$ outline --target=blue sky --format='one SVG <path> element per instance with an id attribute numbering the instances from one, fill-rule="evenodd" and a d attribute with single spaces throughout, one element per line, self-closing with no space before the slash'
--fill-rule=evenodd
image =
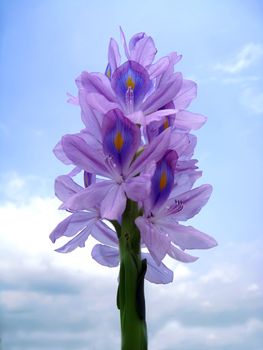
<path id="1" fill-rule="evenodd" d="M 78 108 L 66 103 L 66 91 L 76 95 L 75 79 L 82 70 L 104 71 L 107 62 L 107 46 L 111 36 L 119 40 L 119 24 L 123 27 L 128 37 L 143 30 L 154 38 L 160 58 L 173 50 L 183 54 L 183 59 L 177 68 L 187 77 L 197 81 L 199 87 L 197 100 L 191 105 L 191 110 L 208 116 L 208 123 L 198 132 L 198 145 L 195 153 L 204 174 L 199 183 L 211 183 L 214 187 L 214 193 L 209 203 L 200 215 L 192 221 L 195 226 L 217 238 L 219 245 L 215 250 L 200 253 L 201 259 L 193 265 L 176 265 L 175 283 L 163 287 L 147 285 L 150 342 L 152 350 L 172 350 L 176 347 L 185 350 L 213 349 L 224 350 L 260 350 L 263 342 L 262 295 L 262 224 L 263 168 L 262 164 L 263 80 L 263 5 L 261 1 L 149 1 L 120 1 L 48 0 L 30 1 L 0 0 L 0 148 L 1 152 L 0 173 L 1 256 L 0 263 L 3 282 L 0 287 L 1 309 L 0 321 L 3 349 L 13 350 L 66 349 L 104 349 L 106 344 L 110 350 L 119 347 L 118 318 L 114 303 L 117 271 L 100 268 L 89 257 L 90 246 L 66 256 L 56 254 L 46 237 L 63 215 L 55 210 L 59 203 L 53 198 L 53 180 L 57 176 L 68 171 L 52 154 L 52 149 L 63 134 L 76 132 L 82 127 Z"/>

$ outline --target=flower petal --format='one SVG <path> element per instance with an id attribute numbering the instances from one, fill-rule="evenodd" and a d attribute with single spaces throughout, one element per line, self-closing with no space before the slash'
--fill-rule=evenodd
<path id="1" fill-rule="evenodd" d="M 173 281 L 173 272 L 162 263 L 158 266 L 150 254 L 146 253 L 142 253 L 142 258 L 146 259 L 147 261 L 147 269 L 145 277 L 149 282 L 157 284 L 167 284 Z"/>
<path id="2" fill-rule="evenodd" d="M 216 246 L 217 242 L 210 236 L 198 230 L 191 226 L 184 226 L 179 224 L 173 220 L 161 220 L 160 227 L 162 231 L 169 235 L 173 243 L 177 245 L 182 249 L 208 249 Z"/>
<path id="3" fill-rule="evenodd" d="M 93 259 L 103 266 L 111 267 L 115 267 L 118 266 L 119 262 L 119 253 L 118 249 L 105 245 L 98 244 L 93 247 L 91 254 Z"/>
<path id="4" fill-rule="evenodd" d="M 112 102 L 110 101 L 102 95 L 98 93 L 90 93 L 86 95 L 86 100 L 90 107 L 94 108 L 94 109 L 103 114 L 106 114 L 109 110 L 120 107 L 119 106 L 118 103 Z"/>
<path id="5" fill-rule="evenodd" d="M 140 231 L 142 239 L 149 251 L 151 255 L 157 264 L 158 265 L 160 265 L 162 260 L 168 252 L 170 244 L 170 239 L 157 230 L 155 226 L 148 220 L 143 217 L 138 217 L 135 221 L 136 224 Z"/>
<path id="6" fill-rule="evenodd" d="M 133 200 L 134 201 L 141 201 L 145 200 L 148 196 L 150 192 L 151 186 L 151 180 L 152 174 L 146 174 L 146 173 L 135 177 L 127 179 L 125 182 L 125 191 L 127 195 L 127 197 Z"/>
<path id="7" fill-rule="evenodd" d="M 73 195 L 83 190 L 83 187 L 82 187 L 73 181 L 71 177 L 67 175 L 64 175 L 57 177 L 55 181 L 55 195 L 63 202 L 65 202 L 67 200 Z"/>
<path id="8" fill-rule="evenodd" d="M 172 52 L 166 57 L 169 59 L 169 63 L 168 66 L 162 75 L 158 76 L 156 83 L 156 87 L 160 87 L 162 85 L 166 84 L 169 79 L 170 79 L 174 72 L 174 65 L 180 61 L 182 57 L 182 55 L 178 55 L 176 52 Z"/>
<path id="9" fill-rule="evenodd" d="M 67 165 L 73 164 L 72 163 L 72 162 L 66 155 L 63 149 L 61 139 L 56 145 L 53 150 L 53 152 L 58 159 L 63 163 Z"/>
<path id="10" fill-rule="evenodd" d="M 111 38 L 110 40 L 108 52 L 108 60 L 111 70 L 111 74 L 113 73 L 120 64 L 121 58 L 118 45 L 115 39 Z"/>
<path id="11" fill-rule="evenodd" d="M 86 210 L 93 209 L 101 203 L 107 194 L 116 183 L 110 180 L 100 181 L 102 182 L 95 183 L 86 188 L 82 191 L 76 194 L 71 197 L 63 204 L 62 208 L 69 210 Z"/>
<path id="12" fill-rule="evenodd" d="M 150 79 L 153 79 L 157 77 L 164 72 L 167 68 L 169 64 L 169 58 L 167 57 L 162 57 L 162 58 L 158 60 L 155 64 L 153 64 L 148 67 L 148 71 L 150 76 Z"/>
<path id="13" fill-rule="evenodd" d="M 147 164 L 152 162 L 153 161 L 159 161 L 163 156 L 167 150 L 167 148 L 170 142 L 170 138 L 171 130 L 172 129 L 168 128 L 157 137 L 149 144 L 148 144 L 140 155 L 132 163 L 128 172 L 129 177 L 137 175 L 139 173 L 144 170 Z"/>
<path id="14" fill-rule="evenodd" d="M 93 173 L 104 176 L 109 176 L 109 172 L 107 170 L 105 166 L 105 161 L 102 154 L 98 153 L 98 150 L 92 149 L 91 145 L 87 143 L 80 137 L 76 135 L 67 135 L 62 138 L 62 146 L 65 153 L 68 158 L 75 164 L 84 170 Z"/>
<path id="15" fill-rule="evenodd" d="M 101 142 L 101 126 L 103 118 L 103 115 L 89 106 L 87 99 L 87 94 L 84 89 L 79 89 L 79 98 L 81 109 L 81 118 L 84 124 L 85 124 L 86 130 L 89 134 L 93 135 L 97 140 Z"/>
<path id="16" fill-rule="evenodd" d="M 117 233 L 114 231 L 107 225 L 102 221 L 97 221 L 95 225 L 93 226 L 92 231 L 92 236 L 101 243 L 108 245 L 114 246 L 118 247 L 118 242 Z"/>
<path id="17" fill-rule="evenodd" d="M 202 176 L 202 171 L 198 171 L 194 170 L 191 169 L 191 170 L 183 172 L 184 173 L 175 173 L 175 184 L 170 196 L 171 198 L 171 202 L 174 201 L 174 198 L 177 198 L 179 195 L 191 190 L 194 184 L 197 180 L 199 178 Z"/>
<path id="18" fill-rule="evenodd" d="M 128 60 L 130 56 L 129 51 L 128 49 L 125 35 L 121 27 L 120 28 L 120 33 L 121 39 L 125 54 L 127 58 Z"/>
<path id="19" fill-rule="evenodd" d="M 103 200 L 102 200 L 100 208 L 101 216 L 103 218 L 105 218 L 111 220 L 116 220 L 120 218 L 125 209 L 127 199 L 124 191 L 124 187 L 121 183 L 121 185 L 117 184 L 114 183 L 110 188 L 110 189 Z"/>
<path id="20" fill-rule="evenodd" d="M 137 33 L 133 35 L 129 42 L 129 49 L 130 51 L 134 49 L 138 41 L 139 41 L 143 38 L 144 38 L 146 34 L 143 32 L 139 32 L 141 33 Z"/>
<path id="21" fill-rule="evenodd" d="M 182 210 L 175 214 L 175 217 L 177 221 L 182 221 L 187 220 L 198 214 L 201 209 L 207 202 L 212 192 L 212 186 L 210 185 L 203 185 L 187 192 L 180 194 L 176 199 L 181 202 L 182 202 L 183 206 Z"/>
<path id="22" fill-rule="evenodd" d="M 56 251 L 62 253 L 68 253 L 74 250 L 79 247 L 81 248 L 85 247 L 86 240 L 87 240 L 91 232 L 92 223 L 85 228 L 78 234 L 72 239 L 67 243 L 61 247 L 55 250 Z"/>
<path id="23" fill-rule="evenodd" d="M 143 103 L 141 107 L 145 114 L 149 114 L 154 112 L 161 108 L 172 100 L 177 94 L 180 90 L 182 83 L 182 77 L 181 73 L 176 73 L 171 76 L 171 78 L 167 82 L 159 87 L 150 95 L 149 95 Z"/>
<path id="24" fill-rule="evenodd" d="M 69 237 L 73 236 L 88 225 L 91 221 L 93 222 L 95 216 L 94 213 L 82 212 L 77 212 L 79 213 L 74 213 L 69 216 L 57 225 L 56 227 L 51 233 L 49 237 L 52 242 L 55 243 L 57 239 L 63 236 Z"/>
<path id="25" fill-rule="evenodd" d="M 135 61 L 146 67 L 152 63 L 157 52 L 153 39 L 149 36 L 146 35 L 143 37 L 135 43 L 134 47 L 130 52 L 130 59 Z"/>
<path id="26" fill-rule="evenodd" d="M 105 97 L 108 101 L 113 102 L 115 101 L 115 97 L 111 87 L 110 81 L 109 80 L 104 74 L 100 73 L 94 73 L 82 72 L 80 76 L 80 77 L 77 78 L 76 82 L 79 87 L 80 88 L 84 89 L 87 94 L 92 93 L 97 93 Z"/>
<path id="27" fill-rule="evenodd" d="M 190 80 L 187 80 L 183 79 L 182 85 L 180 90 L 174 99 L 175 108 L 179 109 L 186 109 L 194 98 L 196 97 L 197 93 L 197 84 L 194 82 Z"/>
<path id="28" fill-rule="evenodd" d="M 141 137 L 140 130 L 137 125 L 133 124 L 129 119 L 127 119 L 119 109 L 115 109 L 108 112 L 105 116 L 102 127 L 103 143 L 104 155 L 110 155 L 113 160 L 113 162 L 117 165 L 121 172 L 125 170 L 130 164 L 132 159 L 137 151 L 141 141 Z"/>
<path id="29" fill-rule="evenodd" d="M 191 111 L 182 110 L 177 113 L 174 122 L 174 126 L 175 126 L 182 129 L 191 130 L 191 129 L 196 130 L 203 126 L 207 119 L 205 116 L 198 114 L 190 112 Z"/>
<path id="30" fill-rule="evenodd" d="M 163 158 L 159 161 L 157 163 L 155 172 L 151 180 L 151 196 L 152 208 L 155 210 L 163 205 L 163 204 L 167 199 L 173 187 L 174 181 L 174 172 L 178 158 L 177 152 L 173 151 L 168 151 Z"/>
<path id="31" fill-rule="evenodd" d="M 115 70 L 112 76 L 111 85 L 112 83 L 112 88 L 115 92 L 118 99 L 123 108 L 129 112 L 132 112 L 134 108 L 140 104 L 151 87 L 152 85 L 147 70 L 141 65 L 134 61 L 127 61 Z"/>
<path id="32" fill-rule="evenodd" d="M 176 260 L 180 261 L 181 262 L 188 263 L 193 262 L 199 259 L 198 258 L 198 257 L 193 256 L 189 254 L 188 254 L 180 249 L 175 247 L 175 246 L 171 244 L 170 247 L 170 249 L 168 251 L 168 255 Z"/>
<path id="33" fill-rule="evenodd" d="M 169 115 L 174 115 L 176 111 L 175 109 L 163 109 L 156 111 L 145 116 L 145 123 L 141 125 L 143 125 L 144 126 L 150 124 L 152 122 L 156 121 L 160 121 L 164 119 L 164 117 L 171 116 Z"/>

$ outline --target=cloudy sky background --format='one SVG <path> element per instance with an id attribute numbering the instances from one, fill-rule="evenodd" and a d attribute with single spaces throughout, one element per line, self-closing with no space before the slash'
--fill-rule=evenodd
<path id="1" fill-rule="evenodd" d="M 0 0 L 0 151 L 0 322 L 1 350 L 115 350 L 119 348 L 119 317 L 115 304 L 118 269 L 105 269 L 90 258 L 91 239 L 87 247 L 66 255 L 55 253 L 47 235 L 65 215 L 57 210 L 59 203 L 53 196 L 53 181 L 55 177 L 69 171 L 52 155 L 52 149 L 63 134 L 76 132 L 82 127 L 78 108 L 66 103 L 66 92 L 76 93 L 74 79 L 82 70 L 105 71 L 108 41 L 111 36 L 119 39 L 118 25 L 122 25 L 128 36 L 143 30 L 154 37 L 160 57 L 174 50 L 183 54 L 183 60 L 177 67 L 186 77 L 196 80 L 199 86 L 198 98 L 191 106 L 191 110 L 207 115 L 209 122 L 197 133 L 199 140 L 196 155 L 204 175 L 199 183 L 211 183 L 214 187 L 213 197 L 200 214 L 191 221 L 194 226 L 214 236 L 220 244 L 216 249 L 197 253 L 201 258 L 195 264 L 184 265 L 167 261 L 175 270 L 175 281 L 168 286 L 146 285 L 149 340 L 151 350 L 262 350 L 263 344 L 262 216 L 263 178 L 262 152 L 263 92 L 263 1 L 203 1 L 185 0 L 147 1 L 29 0 Z"/>

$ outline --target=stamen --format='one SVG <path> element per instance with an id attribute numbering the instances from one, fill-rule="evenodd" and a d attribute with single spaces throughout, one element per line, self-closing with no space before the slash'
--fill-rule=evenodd
<path id="1" fill-rule="evenodd" d="M 127 111 L 128 113 L 132 113 L 134 110 L 134 96 L 133 89 L 130 87 L 129 86 L 126 92 L 126 101 Z"/>
<path id="2" fill-rule="evenodd" d="M 183 209 L 183 202 L 179 200 L 175 200 L 174 204 L 169 207 L 167 211 L 168 216 L 169 215 L 173 215 L 179 212 Z"/>
<path id="3" fill-rule="evenodd" d="M 119 173 L 119 171 L 116 164 L 113 160 L 113 158 L 109 155 L 108 154 L 105 158 L 105 164 L 109 171 L 114 177 L 116 182 L 119 183 L 121 183 L 123 180 L 122 176 Z"/>

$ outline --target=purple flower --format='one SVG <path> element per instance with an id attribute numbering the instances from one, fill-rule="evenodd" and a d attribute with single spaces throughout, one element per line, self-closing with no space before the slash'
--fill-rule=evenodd
<path id="1" fill-rule="evenodd" d="M 68 94 L 70 103 L 80 106 L 84 129 L 77 133 L 63 136 L 55 147 L 54 152 L 58 159 L 67 165 L 74 166 L 68 175 L 59 176 L 55 182 L 55 193 L 62 202 L 60 208 L 69 211 L 70 215 L 59 224 L 49 236 L 53 243 L 63 235 L 71 239 L 56 251 L 69 252 L 79 247 L 83 247 L 90 234 L 99 242 L 92 250 L 92 257 L 100 264 L 111 267 L 117 266 L 124 258 L 119 256 L 119 245 L 123 232 L 117 227 L 132 227 L 138 236 L 136 255 L 142 247 L 141 257 L 147 260 L 146 280 L 156 283 L 170 283 L 173 278 L 173 273 L 162 261 L 167 255 L 181 262 L 193 262 L 199 258 L 189 254 L 188 250 L 212 248 L 217 244 L 213 238 L 191 226 L 186 226 L 181 223 L 196 215 L 206 203 L 211 195 L 212 188 L 209 184 L 193 188 L 195 181 L 202 175 L 193 156 L 197 140 L 190 132 L 198 129 L 207 121 L 205 116 L 186 110 L 196 96 L 197 86 L 193 81 L 184 79 L 181 73 L 176 71 L 175 67 L 182 57 L 175 52 L 171 53 L 155 62 L 156 49 L 153 39 L 144 33 L 136 33 L 128 43 L 121 29 L 121 38 L 126 58 L 122 63 L 117 41 L 110 39 L 105 73 L 94 73 L 82 72 L 76 80 L 78 91 L 78 98 Z M 84 188 L 72 179 L 78 174 L 83 176 Z M 127 217 L 129 205 L 134 205 L 133 218 Z M 106 220 L 112 221 L 117 232 L 110 228 Z M 133 232 L 125 232 L 132 240 Z"/>
<path id="2" fill-rule="evenodd" d="M 155 172 L 152 178 L 152 183 L 150 196 L 144 203 L 144 215 L 137 218 L 135 222 L 141 233 L 142 242 L 146 245 L 149 251 L 158 265 L 167 254 L 177 260 L 184 262 L 191 262 L 198 259 L 183 251 L 186 249 L 207 249 L 213 247 L 217 244 L 213 238 L 197 230 L 190 226 L 186 227 L 178 223 L 180 221 L 185 221 L 191 218 L 198 213 L 208 200 L 213 188 L 209 185 L 204 185 L 192 190 L 182 193 L 178 189 L 179 185 L 176 186 L 179 193 L 176 197 L 170 197 L 174 183 L 174 170 L 176 169 L 177 153 L 169 151 L 164 158 L 158 162 Z M 188 176 L 188 184 L 192 187 L 192 180 L 198 176 L 193 176 L 194 170 L 191 170 L 192 176 Z"/>
<path id="3" fill-rule="evenodd" d="M 140 129 L 128 119 L 124 117 L 120 110 L 112 110 L 104 117 L 102 128 L 102 149 L 93 148 L 93 143 L 87 144 L 85 140 L 77 135 L 67 135 L 62 138 L 62 147 L 65 154 L 68 159 L 79 168 L 88 172 L 105 177 L 110 180 L 103 180 L 92 185 L 68 199 L 64 204 L 63 208 L 71 210 L 83 210 L 88 208 L 95 203 L 100 204 L 100 213 L 103 218 L 112 219 L 119 219 L 124 210 L 126 205 L 127 197 L 135 201 L 142 201 L 148 196 L 150 189 L 151 177 L 155 167 L 155 162 L 159 160 L 165 152 L 169 144 L 170 138 L 170 129 L 158 137 L 150 144 L 144 147 L 144 150 L 133 160 L 140 144 Z"/>
<path id="4" fill-rule="evenodd" d="M 54 244 L 61 236 L 72 237 L 65 245 L 55 250 L 58 252 L 67 253 L 72 251 L 78 247 L 85 247 L 85 243 L 89 236 L 91 235 L 102 243 L 107 244 L 117 243 L 118 241 L 116 233 L 112 230 L 101 220 L 97 206 L 90 206 L 87 211 L 81 211 L 73 213 L 57 225 L 50 235 L 50 239 Z M 74 182 L 70 176 L 64 175 L 57 178 L 55 182 L 55 192 L 58 198 L 63 202 L 67 201 L 72 196 L 83 191 L 85 189 Z"/>

